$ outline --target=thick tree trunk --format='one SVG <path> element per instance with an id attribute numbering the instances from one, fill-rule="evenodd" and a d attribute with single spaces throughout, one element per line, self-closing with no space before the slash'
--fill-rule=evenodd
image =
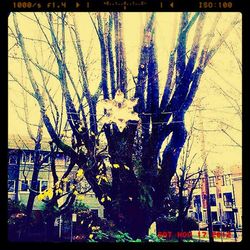
<path id="1" fill-rule="evenodd" d="M 136 201 L 134 202 L 121 202 L 118 207 L 113 207 L 107 208 L 107 217 L 113 220 L 118 230 L 122 231 L 123 232 L 128 232 L 130 236 L 134 239 L 141 238 L 141 239 L 148 235 L 148 232 L 149 228 L 153 221 L 153 217 L 150 214 L 149 209 L 141 207 L 143 206 Z"/>
<path id="2" fill-rule="evenodd" d="M 30 188 L 30 192 L 27 203 L 26 210 L 26 216 L 27 214 L 26 223 L 25 232 L 27 235 L 27 236 L 29 235 L 30 223 L 32 220 L 32 212 L 36 195 L 38 195 L 33 191 L 37 190 L 37 183 L 39 175 L 40 169 L 40 152 L 41 145 L 39 141 L 35 146 L 34 161 L 34 168 L 32 176 L 31 184 Z"/>
<path id="3" fill-rule="evenodd" d="M 53 215 L 49 215 L 46 220 L 46 241 L 51 242 L 55 240 L 54 230 L 54 226 L 55 218 Z"/>

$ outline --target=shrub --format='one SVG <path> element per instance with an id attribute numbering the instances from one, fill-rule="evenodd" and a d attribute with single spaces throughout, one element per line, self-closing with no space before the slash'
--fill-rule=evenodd
<path id="1" fill-rule="evenodd" d="M 190 217 L 186 217 L 183 224 L 183 230 L 186 231 L 198 230 L 198 223 L 195 221 L 196 220 Z"/>
<path id="2" fill-rule="evenodd" d="M 178 232 L 179 230 L 179 224 L 177 218 L 178 217 L 162 217 L 157 219 L 157 231 L 159 232 L 170 231 L 174 233 Z M 187 217 L 184 219 L 183 226 L 183 231 L 187 231 L 198 230 L 198 224 L 193 218 Z"/>
<path id="3" fill-rule="evenodd" d="M 25 205 L 20 202 L 21 201 L 17 201 L 9 199 L 8 200 L 8 216 L 10 219 L 11 215 L 19 213 L 24 213 L 26 209 Z"/>

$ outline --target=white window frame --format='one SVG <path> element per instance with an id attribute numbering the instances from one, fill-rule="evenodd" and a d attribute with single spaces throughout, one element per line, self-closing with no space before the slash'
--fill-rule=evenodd
<path id="1" fill-rule="evenodd" d="M 49 181 L 44 179 L 41 179 L 37 181 L 40 181 L 39 190 L 39 192 L 42 192 L 47 189 L 49 185 Z M 42 190 L 42 181 L 46 181 L 47 183 L 46 189 Z"/>
<path id="2" fill-rule="evenodd" d="M 33 161 L 31 160 L 32 158 L 32 154 L 34 154 L 34 152 L 33 151 L 26 153 L 28 152 L 23 151 L 22 153 L 21 160 L 22 165 L 23 164 L 28 163 L 29 164 L 33 164 L 34 162 L 34 155 L 33 157 Z M 24 161 L 23 158 L 25 154 L 27 157 L 27 161 Z"/>
<path id="3" fill-rule="evenodd" d="M 22 183 L 26 181 L 25 180 L 25 179 L 21 179 L 20 182 L 20 188 L 19 192 L 22 193 L 29 193 L 29 186 L 25 192 L 25 190 L 22 190 Z M 27 182 L 28 187 L 30 184 L 30 180 L 26 180 Z"/>
<path id="4" fill-rule="evenodd" d="M 17 155 L 9 154 L 8 160 L 8 164 L 12 164 L 10 165 L 14 164 L 12 165 L 17 164 Z M 14 156 L 15 158 L 15 163 L 11 163 L 11 157 Z"/>
<path id="5" fill-rule="evenodd" d="M 48 153 L 44 152 L 42 153 L 41 154 L 41 161 L 44 161 L 42 160 L 50 154 L 51 153 L 47 152 Z M 50 155 L 47 159 L 47 162 L 43 162 L 43 164 L 49 164 L 50 162 Z"/>
<path id="6" fill-rule="evenodd" d="M 49 186 L 49 180 L 45 179 L 40 179 L 36 180 L 39 182 L 39 189 L 38 191 L 39 193 L 42 192 L 42 181 L 46 181 L 47 183 L 47 185 L 46 190 Z M 23 191 L 22 188 L 22 181 L 25 181 L 25 179 L 21 179 L 20 181 L 21 183 L 19 192 L 22 193 L 27 193 L 29 192 L 29 188 L 26 190 L 28 191 Z M 31 180 L 29 179 L 26 181 L 28 182 L 28 186 L 30 187 L 31 183 Z"/>
<path id="7" fill-rule="evenodd" d="M 13 194 L 15 193 L 16 183 L 16 181 L 14 180 L 8 180 L 8 193 Z M 14 189 L 13 187 L 14 191 L 9 191 L 9 181 L 13 181 L 14 185 Z"/>

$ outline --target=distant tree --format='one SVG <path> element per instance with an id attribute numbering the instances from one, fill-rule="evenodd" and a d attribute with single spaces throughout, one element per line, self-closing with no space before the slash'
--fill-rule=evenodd
<path id="1" fill-rule="evenodd" d="M 191 126 L 186 142 L 182 150 L 181 156 L 180 156 L 178 164 L 181 167 L 177 167 L 176 172 L 172 180 L 172 187 L 174 195 L 172 199 L 176 200 L 176 196 L 178 197 L 177 204 L 177 208 L 178 214 L 177 219 L 179 230 L 181 233 L 184 228 L 184 223 L 188 213 L 188 209 L 190 208 L 193 197 L 193 192 L 201 178 L 204 172 L 203 170 L 203 166 L 194 169 L 194 164 L 193 162 L 197 154 L 192 151 L 192 147 L 194 142 L 194 132 L 195 116 L 191 125 Z"/>

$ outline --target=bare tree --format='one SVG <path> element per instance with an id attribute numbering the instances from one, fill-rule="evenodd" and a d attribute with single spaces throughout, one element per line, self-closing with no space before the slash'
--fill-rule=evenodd
<path id="1" fill-rule="evenodd" d="M 193 135 L 193 131 L 194 123 L 193 123 L 185 145 L 183 148 L 182 155 L 179 162 L 180 166 L 175 173 L 174 177 L 176 181 L 172 183 L 175 189 L 175 195 L 178 195 L 178 216 L 177 218 L 179 227 L 179 231 L 182 232 L 183 230 L 183 225 L 184 221 L 187 216 L 189 207 L 190 208 L 193 196 L 193 192 L 201 178 L 203 173 L 203 166 L 199 167 L 195 170 L 193 166 L 193 161 L 196 156 L 196 154 L 191 155 L 192 147 L 194 139 Z"/>
<path id="2" fill-rule="evenodd" d="M 218 40 L 211 43 L 214 37 L 215 30 L 220 18 L 220 13 L 215 17 L 210 30 L 206 35 L 204 45 L 201 41 L 203 28 L 206 18 L 206 13 L 196 13 L 192 14 L 184 12 L 181 16 L 179 34 L 170 54 L 167 80 L 160 100 L 158 69 L 158 60 L 156 55 L 155 34 L 155 13 L 149 13 L 144 29 L 137 77 L 135 77 L 135 88 L 134 99 L 126 99 L 128 91 L 127 69 L 123 36 L 122 32 L 123 28 L 122 13 L 92 13 L 90 16 L 100 44 L 101 72 L 101 79 L 96 93 L 91 94 L 87 68 L 81 43 L 80 34 L 75 15 L 64 13 L 59 14 L 45 13 L 47 25 L 42 24 L 35 13 L 35 20 L 40 30 L 56 63 L 58 72 L 51 70 L 33 59 L 30 55 L 19 27 L 17 14 L 13 12 L 14 29 L 17 40 L 32 88 L 27 90 L 35 99 L 39 105 L 43 121 L 54 145 L 64 152 L 71 160 L 64 177 L 69 173 L 75 164 L 84 172 L 84 176 L 92 188 L 99 201 L 105 208 L 108 217 L 112 219 L 118 228 L 128 231 L 134 237 L 142 237 L 146 235 L 149 225 L 164 211 L 164 200 L 167 194 L 171 179 L 175 172 L 179 156 L 187 136 L 184 120 L 185 115 L 193 100 L 200 83 L 203 72 L 230 32 L 240 22 L 237 14 Z M 67 117 L 67 123 L 72 134 L 72 142 L 70 146 L 62 138 L 51 113 L 56 111 L 56 105 L 48 110 L 47 102 L 43 96 L 41 80 L 36 77 L 34 72 L 40 70 L 53 77 L 53 84 L 57 84 L 60 88 L 65 109 L 60 108 Z M 76 87 L 75 73 L 71 71 L 66 55 L 67 44 L 65 37 L 67 29 L 69 32 L 77 61 L 81 90 Z M 190 29 L 194 29 L 193 41 L 190 50 L 186 47 Z M 99 117 L 98 101 L 104 99 L 104 112 Z M 100 140 L 105 137 L 106 146 L 100 149 Z M 71 203 L 75 196 L 72 191 L 67 203 Z M 160 152 L 163 147 L 162 160 L 158 169 Z M 139 162 L 134 155 L 137 150 L 141 156 Z M 47 97 L 52 100 L 52 93 L 48 90 Z M 168 137 L 168 145 L 163 144 Z M 109 65 L 110 76 L 107 75 Z M 135 137 L 139 143 L 134 143 Z"/>

